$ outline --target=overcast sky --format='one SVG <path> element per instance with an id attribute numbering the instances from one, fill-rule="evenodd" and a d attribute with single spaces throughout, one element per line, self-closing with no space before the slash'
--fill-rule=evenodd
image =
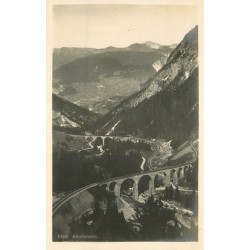
<path id="1" fill-rule="evenodd" d="M 147 41 L 151 41 L 162 44 L 167 45 L 180 42 L 185 34 L 197 24 L 196 6 L 168 6 L 158 5 L 154 6 L 150 5 L 61 5 L 54 6 L 53 21 L 53 44 L 55 48 L 62 47 L 83 47 L 102 48 L 110 46 L 121 47 L 125 47 L 134 43 L 141 43 Z"/>

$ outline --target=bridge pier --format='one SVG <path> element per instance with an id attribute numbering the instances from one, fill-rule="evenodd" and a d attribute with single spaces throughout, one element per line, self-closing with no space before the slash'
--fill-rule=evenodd
<path id="1" fill-rule="evenodd" d="M 101 137 L 102 139 L 102 143 L 103 141 L 102 145 L 104 148 L 105 142 L 105 137 Z"/>
<path id="2" fill-rule="evenodd" d="M 176 187 L 178 184 L 178 175 L 176 170 L 173 176 L 173 183 Z"/>
<path id="3" fill-rule="evenodd" d="M 170 172 L 166 173 L 166 175 L 164 179 L 164 187 L 168 187 L 170 184 L 171 180 L 170 176 Z"/>
<path id="4" fill-rule="evenodd" d="M 118 197 L 120 197 L 120 191 L 121 185 L 120 184 L 116 184 L 114 188 L 114 195 Z"/>
<path id="5" fill-rule="evenodd" d="M 136 200 L 138 200 L 139 196 L 138 191 L 138 181 L 135 181 L 133 187 L 133 198 Z"/>
<path id="6" fill-rule="evenodd" d="M 180 179 L 184 179 L 184 175 L 185 177 L 184 172 L 184 168 L 181 168 L 180 175 Z"/>
<path id="7" fill-rule="evenodd" d="M 149 183 L 149 193 L 151 197 L 154 193 L 154 177 L 152 178 L 151 176 L 151 179 Z"/>

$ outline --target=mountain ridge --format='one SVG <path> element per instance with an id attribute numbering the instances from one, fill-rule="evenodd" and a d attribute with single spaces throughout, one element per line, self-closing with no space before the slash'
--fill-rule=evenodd
<path id="1" fill-rule="evenodd" d="M 94 106 L 96 103 L 115 96 L 127 96 L 138 91 L 148 79 L 158 71 L 166 61 L 167 57 L 163 55 L 155 49 L 151 51 L 138 50 L 113 51 L 108 51 L 101 53 L 89 55 L 75 60 L 74 61 L 64 65 L 54 71 L 53 72 L 53 92 L 58 95 L 63 97 L 69 101 L 77 104 L 88 109 Z M 101 112 L 107 109 L 97 109 Z M 108 105 L 109 109 L 112 106 Z"/>
<path id="2" fill-rule="evenodd" d="M 142 89 L 121 102 L 118 106 L 114 108 L 105 116 L 101 120 L 99 128 L 97 132 L 101 134 L 107 133 L 115 125 L 116 132 L 120 131 L 131 134 L 136 135 L 151 129 L 153 131 L 152 136 L 157 136 L 157 133 L 152 127 L 150 124 L 155 124 L 165 131 L 164 133 L 158 133 L 168 137 L 166 132 L 162 124 L 167 123 L 166 127 L 169 127 L 168 132 L 174 133 L 174 127 L 181 127 L 185 130 L 180 124 L 190 123 L 190 128 L 194 127 L 193 132 L 197 133 L 198 113 L 197 106 L 198 108 L 198 26 L 195 26 L 190 32 L 186 34 L 181 42 L 177 46 L 169 56 L 167 62 L 157 73 L 148 80 Z M 151 112 L 147 112 L 147 109 L 151 110 L 151 107 L 158 107 L 160 110 L 160 106 L 155 95 L 159 95 L 159 102 L 165 103 L 166 105 L 162 111 L 166 114 L 162 116 L 156 109 Z M 174 134 L 175 139 L 180 142 L 190 134 L 192 129 L 187 133 L 177 129 L 180 133 L 180 136 Z M 174 110 L 177 106 L 180 113 L 184 110 L 191 115 L 188 117 L 184 115 L 178 118 L 178 115 L 169 111 Z M 156 121 L 157 119 L 153 112 L 158 112 L 158 116 L 161 122 Z M 172 100 L 172 102 L 164 102 L 164 96 Z M 189 103 L 189 96 L 190 98 L 192 92 L 194 93 L 193 100 Z M 185 102 L 190 104 L 188 105 L 189 110 L 186 109 Z M 146 136 L 150 136 L 150 133 L 145 132 Z M 155 118 L 155 120 L 150 120 L 150 116 Z M 143 117 L 143 114 L 147 114 L 148 117 Z M 145 131 L 136 131 L 141 128 Z M 170 112 L 173 116 L 168 116 Z M 189 82 L 191 78 L 193 82 Z M 176 99 L 172 96 L 176 95 Z M 129 117 L 135 117 L 132 119 Z"/>
<path id="3" fill-rule="evenodd" d="M 182 67 L 173 63 L 175 63 L 176 56 L 180 60 L 182 60 L 183 54 L 180 54 L 180 51 L 185 54 L 185 51 L 182 51 L 183 49 L 184 44 L 186 44 L 186 39 L 190 40 L 189 39 L 188 33 L 184 38 L 182 41 L 170 55 L 168 60 L 166 64 L 159 70 L 156 75 L 154 75 L 146 82 L 145 87 L 138 92 L 134 94 L 126 99 L 120 104 L 112 110 L 111 109 L 111 113 L 117 112 L 116 111 L 116 109 L 121 110 L 121 108 L 122 104 L 126 108 L 132 107 L 131 104 L 131 99 L 135 99 L 134 98 L 139 96 L 139 98 L 136 102 L 132 104 L 133 106 L 138 105 L 140 101 L 144 100 L 146 94 L 147 97 L 151 96 L 146 93 L 145 94 L 145 90 L 149 92 L 151 95 L 155 94 L 163 89 L 163 87 L 167 85 L 173 81 L 175 77 L 177 77 L 179 67 Z M 193 65 L 192 70 L 197 66 L 198 66 L 198 51 L 191 54 L 191 62 L 195 62 L 191 65 L 192 67 Z M 192 33 L 191 32 L 192 36 L 196 34 L 197 40 L 198 38 L 198 33 Z M 193 28 L 198 31 L 198 26 L 197 28 Z M 188 66 L 187 64 L 187 68 L 191 68 Z M 187 77 L 185 73 L 185 78 Z"/>
<path id="4" fill-rule="evenodd" d="M 138 43 L 132 44 L 126 47 L 119 47 L 109 46 L 105 48 L 100 48 L 78 47 L 68 47 L 54 48 L 53 51 L 53 70 L 55 70 L 59 68 L 59 67 L 63 65 L 71 62 L 78 58 L 81 58 L 89 55 L 101 53 L 105 52 L 118 51 L 128 51 L 132 50 L 133 52 L 134 46 L 132 45 L 140 45 L 141 49 L 143 49 L 149 52 L 151 52 L 157 50 L 148 46 L 146 49 L 145 44 L 147 42 L 149 42 L 153 44 L 157 44 L 161 49 L 158 51 L 160 52 L 164 55 L 168 54 L 174 48 L 175 44 L 167 45 L 163 45 L 155 43 L 151 41 L 147 41 L 144 43 Z"/>
<path id="5" fill-rule="evenodd" d="M 52 94 L 52 99 L 53 121 L 53 126 L 57 128 L 63 128 L 83 130 L 89 130 L 94 123 L 98 120 L 100 116 L 86 109 L 68 101 L 63 98 L 56 95 L 57 94 Z"/>

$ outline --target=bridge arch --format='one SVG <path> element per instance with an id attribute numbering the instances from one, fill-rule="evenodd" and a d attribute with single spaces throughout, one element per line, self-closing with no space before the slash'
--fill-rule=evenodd
<path id="1" fill-rule="evenodd" d="M 173 168 L 170 172 L 170 177 L 171 181 L 172 181 L 176 172 L 175 168 L 174 170 Z"/>
<path id="2" fill-rule="evenodd" d="M 109 186 L 109 190 L 110 192 L 114 192 L 115 188 L 116 185 L 117 187 L 117 183 L 114 181 L 110 183 Z"/>
<path id="3" fill-rule="evenodd" d="M 106 137 L 104 137 L 103 140 L 103 146 L 106 145 L 104 146 L 109 146 L 112 142 L 112 138 L 108 136 Z"/>
<path id="4" fill-rule="evenodd" d="M 194 173 L 194 169 L 192 165 L 189 165 L 186 172 L 186 177 L 185 178 L 187 182 L 190 182 L 192 180 Z"/>
<path id="5" fill-rule="evenodd" d="M 93 136 L 85 136 L 86 140 L 89 142 L 90 142 L 94 140 Z"/>
<path id="6" fill-rule="evenodd" d="M 103 184 L 100 186 L 102 190 L 108 190 L 108 186 L 105 182 L 105 184 Z"/>
<path id="7" fill-rule="evenodd" d="M 137 184 L 133 178 L 128 178 L 126 179 L 121 183 L 120 188 L 120 195 L 124 195 L 136 198 L 137 200 L 138 194 L 138 189 Z"/>
<path id="8" fill-rule="evenodd" d="M 186 165 L 186 167 L 185 165 L 183 169 L 184 171 L 184 179 L 187 183 L 188 182 L 191 170 L 191 169 L 190 165 Z"/>
<path id="9" fill-rule="evenodd" d="M 154 178 L 154 188 L 161 187 L 161 186 L 165 186 L 166 178 L 167 174 L 164 172 L 160 172 L 156 174 Z"/>
<path id="10" fill-rule="evenodd" d="M 101 146 L 102 145 L 103 147 L 104 141 L 103 143 L 103 138 L 99 136 L 97 137 L 96 137 L 95 141 L 95 145 Z"/>
<path id="11" fill-rule="evenodd" d="M 177 174 L 178 179 L 182 179 L 184 176 L 184 171 L 182 167 L 180 167 L 179 169 L 178 167 Z"/>
<path id="12" fill-rule="evenodd" d="M 145 192 L 146 191 L 148 191 L 150 196 L 153 194 L 154 188 L 154 179 L 153 177 L 152 179 L 150 175 L 145 175 L 141 176 L 141 177 L 138 182 L 138 195 L 139 195 Z"/>
<path id="13" fill-rule="evenodd" d="M 171 181 L 174 185 L 178 185 L 177 169 L 176 171 L 176 169 L 172 169 L 170 172 L 170 183 Z"/>

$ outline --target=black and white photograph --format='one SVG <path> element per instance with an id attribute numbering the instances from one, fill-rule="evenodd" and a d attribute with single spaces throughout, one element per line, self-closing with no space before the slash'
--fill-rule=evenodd
<path id="1" fill-rule="evenodd" d="M 1 249 L 50 250 L 230 250 L 249 248 L 249 158 L 250 125 L 249 112 L 249 65 L 250 51 L 247 46 L 250 42 L 249 29 L 249 1 L 181 0 L 23 0 L 2 1 L 1 24 L 1 127 Z"/>
<path id="2" fill-rule="evenodd" d="M 149 5 L 101 4 L 61 5 L 57 4 L 52 7 L 52 51 L 51 55 L 52 137 L 51 144 L 52 172 L 52 208 L 52 242 L 199 242 L 199 212 L 200 188 L 199 175 L 201 166 L 199 159 L 200 132 L 199 111 L 200 103 L 199 42 L 200 26 L 197 5 Z"/>

